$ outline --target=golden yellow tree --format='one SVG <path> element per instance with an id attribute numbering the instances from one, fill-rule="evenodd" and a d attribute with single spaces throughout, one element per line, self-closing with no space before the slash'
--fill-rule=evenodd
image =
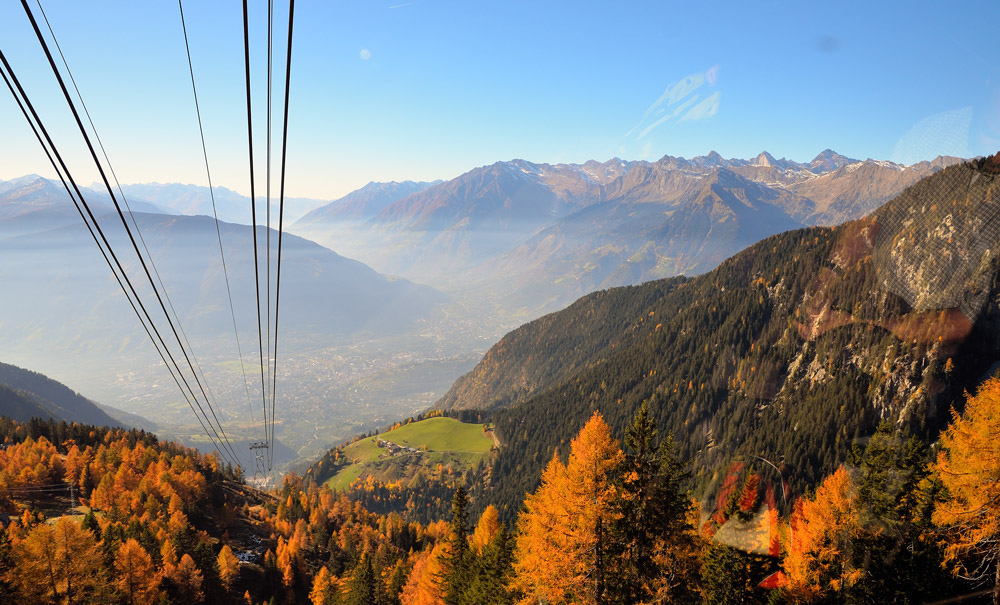
<path id="1" fill-rule="evenodd" d="M 497 509 L 492 504 L 487 506 L 481 515 L 472 537 L 472 545 L 475 550 L 479 551 L 491 542 L 496 537 L 500 530 L 501 526 Z"/>
<path id="2" fill-rule="evenodd" d="M 515 554 L 513 587 L 525 595 L 523 603 L 539 602 L 560 603 L 574 602 L 593 603 L 600 599 L 602 588 L 601 556 L 603 535 L 610 525 L 615 491 L 610 474 L 621 462 L 623 454 L 600 413 L 596 411 L 571 444 L 569 459 L 564 466 L 555 453 L 543 474 L 539 488 L 525 500 L 525 510 L 518 522 L 518 533 Z"/>
<path id="3" fill-rule="evenodd" d="M 934 468 L 948 496 L 936 506 L 933 517 L 935 523 L 948 531 L 949 539 L 945 552 L 945 559 L 951 566 L 954 573 L 981 580 L 993 575 L 993 603 L 1000 603 L 1000 481 L 1000 380 L 993 378 L 984 383 L 974 397 L 969 397 L 962 415 L 953 412 L 953 421 L 941 437 L 941 449 Z"/>
<path id="4" fill-rule="evenodd" d="M 168 536 L 163 542 L 161 546 L 160 552 L 164 568 L 165 569 L 169 567 L 175 567 L 178 563 L 177 550 L 172 540 Z"/>
<path id="5" fill-rule="evenodd" d="M 190 555 L 185 553 L 180 559 L 178 565 L 164 565 L 164 577 L 168 580 L 175 590 L 179 600 L 186 603 L 201 602 L 205 599 L 202 589 L 203 575 Z"/>
<path id="6" fill-rule="evenodd" d="M 14 553 L 16 564 L 12 578 L 19 591 L 29 602 L 65 600 L 69 602 L 79 601 L 98 587 L 103 579 L 100 553 L 92 533 L 81 528 L 80 524 L 68 517 L 62 517 L 52 526 L 45 524 L 37 525 L 15 548 Z"/>
<path id="7" fill-rule="evenodd" d="M 312 605 L 330 605 L 333 601 L 336 591 L 335 584 L 327 567 L 324 566 L 319 569 L 314 578 L 309 598 Z"/>
<path id="8" fill-rule="evenodd" d="M 53 526 L 57 547 L 57 554 L 61 569 L 62 582 L 68 602 L 83 601 L 81 597 L 94 591 L 103 581 L 100 553 L 95 539 L 92 533 L 82 528 L 79 521 L 69 517 L 62 517 Z"/>
<path id="9" fill-rule="evenodd" d="M 10 576 L 18 592 L 26 602 L 56 601 L 60 596 L 57 585 L 56 562 L 57 558 L 55 536 L 51 526 L 43 524 L 35 527 L 23 540 L 15 544 L 13 553 L 15 565 Z"/>
<path id="10" fill-rule="evenodd" d="M 401 592 L 400 599 L 402 605 L 443 605 L 444 601 L 440 589 L 440 578 L 444 572 L 441 561 L 445 554 L 446 545 L 442 542 L 438 542 L 431 551 L 425 551 L 416 561 L 408 579 Z"/>
<path id="11" fill-rule="evenodd" d="M 116 574 L 115 583 L 119 591 L 125 596 L 126 602 L 130 605 L 145 605 L 155 603 L 159 601 L 161 594 L 159 589 L 160 575 L 156 570 L 151 558 L 144 548 L 133 538 L 129 539 L 120 545 L 114 562 L 114 566 Z"/>
<path id="12" fill-rule="evenodd" d="M 228 545 L 224 545 L 221 550 L 217 558 L 217 565 L 220 579 L 226 591 L 230 591 L 239 575 L 240 567 L 239 561 Z"/>

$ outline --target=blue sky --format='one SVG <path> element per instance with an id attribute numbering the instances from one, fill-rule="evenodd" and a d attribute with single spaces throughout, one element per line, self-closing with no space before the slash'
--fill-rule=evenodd
<path id="1" fill-rule="evenodd" d="M 733 3 L 625 2 L 447 2 L 431 0 L 298 1 L 289 141 L 288 195 L 332 199 L 374 180 L 451 178 L 475 166 L 518 157 L 538 162 L 581 162 L 590 159 L 657 159 L 666 154 L 689 157 L 715 150 L 727 157 L 751 157 L 762 151 L 802 161 L 829 147 L 850 156 L 912 162 L 941 154 L 980 155 L 1000 150 L 1000 37 L 994 33 L 1000 10 L 996 2 L 941 4 L 905 2 L 859 3 L 745 2 Z M 43 2 L 122 182 L 205 182 L 176 2 Z M 215 183 L 248 194 L 240 3 L 191 1 L 185 7 Z M 19 73 L 84 183 L 96 179 L 19 3 L 7 2 L 0 8 L 0 46 Z M 0 91 L 0 178 L 52 172 L 6 91 Z M 264 1 L 253 1 L 255 112 L 264 116 Z M 282 76 L 285 8 L 278 10 L 276 81 Z M 258 120 L 256 151 L 264 152 L 263 122 Z M 275 124 L 280 123 L 280 85 L 275 88 Z"/>

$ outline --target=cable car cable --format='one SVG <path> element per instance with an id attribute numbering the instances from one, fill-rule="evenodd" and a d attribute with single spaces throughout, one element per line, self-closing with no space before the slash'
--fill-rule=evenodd
<path id="1" fill-rule="evenodd" d="M 253 142 L 250 57 L 249 41 L 248 0 L 243 0 L 244 48 L 248 138 L 251 209 L 253 226 L 254 272 L 256 289 L 257 323 L 261 384 L 261 390 L 265 427 L 265 442 L 269 442 L 267 394 L 264 374 L 266 365 L 263 344 L 261 308 L 260 299 L 259 251 L 257 235 L 255 184 Z"/>
<path id="2" fill-rule="evenodd" d="M 233 326 L 243 377 L 247 402 L 250 409 L 252 423 L 256 424 L 250 399 L 248 382 L 239 339 L 238 330 L 227 267 L 222 240 L 214 193 L 201 116 L 190 49 L 183 10 L 182 0 L 178 0 L 179 10 L 188 62 L 190 76 L 203 153 L 208 184 L 222 265 Z"/>
<path id="3" fill-rule="evenodd" d="M 274 344 L 274 359 L 273 363 L 271 409 L 272 413 L 271 426 L 273 432 L 275 420 L 274 416 L 276 405 L 277 361 L 278 341 L 278 318 L 280 297 L 281 258 L 282 246 L 284 194 L 287 152 L 287 140 L 292 49 L 294 13 L 294 0 L 290 0 L 289 9 L 288 39 L 287 46 L 283 121 L 279 197 L 279 215 L 275 309 Z"/>
<path id="4" fill-rule="evenodd" d="M 145 307 L 139 299 L 134 287 L 128 277 L 100 227 L 81 193 L 79 188 L 54 145 L 44 126 L 30 102 L 21 85 L 1 49 L 0 52 L 0 62 L 10 75 L 10 80 L 1 68 L 0 73 L 22 112 L 60 179 L 70 198 L 81 217 L 90 234 L 94 240 L 116 279 L 150 339 L 185 399 L 212 443 L 223 457 L 228 457 L 226 450 L 220 445 L 212 435 L 214 428 L 210 431 L 202 421 L 177 377 L 174 373 L 175 368 L 193 396 L 193 391 L 188 384 L 175 360 L 166 347 L 161 336 L 152 321 Z M 173 365 L 173 370 L 157 343 L 157 339 L 162 344 Z M 79 197 L 79 203 L 66 182 L 67 177 Z M 23 102 L 15 90 L 15 85 L 23 98 Z M 66 174 L 66 178 L 62 177 L 64 172 L 59 169 L 61 164 Z M 101 240 L 109 248 L 105 252 L 105 247 L 101 245 Z M 93 227 L 87 218 L 88 214 L 93 222 Z M 129 295 L 129 290 L 135 298 L 135 302 Z M 38 122 L 37 129 L 32 117 Z M 86 215 L 81 207 L 81 203 L 86 211 Z M 146 320 L 151 325 L 147 328 Z M 116 265 L 119 271 L 114 270 Z M 142 320 L 145 314 L 146 321 Z M 107 255 L 111 254 L 111 260 Z M 10 81 L 13 80 L 14 87 Z M 52 148 L 50 153 L 49 146 Z M 58 158 L 58 166 L 56 160 Z"/>
<path id="5" fill-rule="evenodd" d="M 51 53 L 26 0 L 21 0 L 22 5 L 29 19 L 67 102 L 104 183 L 137 256 L 172 331 L 208 406 L 222 434 L 223 439 L 232 453 L 232 446 L 200 380 L 197 375 L 189 356 L 167 311 L 161 295 L 156 287 L 146 262 L 140 252 L 137 244 L 109 182 L 106 174 L 98 159 L 92 142 L 84 127 L 77 110 L 69 94 L 64 81 L 56 66 Z"/>

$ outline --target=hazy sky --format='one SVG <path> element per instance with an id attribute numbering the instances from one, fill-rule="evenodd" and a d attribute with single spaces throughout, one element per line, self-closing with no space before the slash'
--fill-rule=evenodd
<path id="1" fill-rule="evenodd" d="M 297 5 L 289 140 L 288 195 L 331 199 L 374 180 L 451 178 L 475 166 L 516 158 L 553 163 L 612 158 L 656 159 L 666 154 L 689 157 L 715 150 L 727 157 L 751 157 L 763 150 L 802 162 L 828 147 L 850 156 L 911 162 L 944 154 L 975 156 L 1000 150 L 1000 37 L 995 32 L 1000 6 L 997 2 L 938 3 L 688 2 L 448 2 L 433 0 L 298 1 Z M 177 4 L 170 1 L 42 1 L 122 182 L 205 182 Z M 241 3 L 202 0 L 184 5 L 215 183 L 248 194 Z M 88 184 L 96 178 L 19 2 L 0 5 L 0 44 L 76 168 L 77 179 Z M 52 172 L 5 88 L 0 96 L 0 178 Z M 263 119 L 265 96 L 266 2 L 251 1 L 256 116 Z M 287 7 L 279 0 L 275 41 L 275 139 L 277 143 Z M 257 120 L 255 149 L 261 159 L 265 147 L 263 121 Z"/>

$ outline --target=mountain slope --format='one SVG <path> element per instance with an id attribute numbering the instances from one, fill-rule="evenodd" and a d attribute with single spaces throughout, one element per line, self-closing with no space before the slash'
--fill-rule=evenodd
<path id="1" fill-rule="evenodd" d="M 88 348 L 118 338 L 144 339 L 137 322 L 118 322 L 128 308 L 88 233 L 80 224 L 0 241 L 0 252 L 6 260 L 0 274 L 6 286 L 24 295 L 0 301 L 6 338 L 30 338 L 40 329 L 50 336 L 62 335 L 63 342 L 82 334 Z M 398 330 L 412 322 L 443 297 L 429 288 L 381 276 L 370 268 L 296 236 L 286 234 L 282 243 L 282 322 L 289 331 L 316 334 L 343 334 L 366 330 L 383 333 Z M 213 336 L 231 333 L 232 327 L 214 220 L 206 216 L 134 215 L 173 303 L 186 328 L 197 334 Z M 256 321 L 253 240 L 249 226 L 221 223 L 221 230 L 238 324 L 252 326 Z M 137 285 L 146 282 L 125 235 L 110 222 L 104 224 L 116 251 L 132 269 Z M 259 257 L 263 273 L 265 232 L 258 227 Z M 278 234 L 272 233 L 272 245 Z"/>
<path id="2" fill-rule="evenodd" d="M 450 351 L 440 352 L 422 336 L 429 320 L 437 321 L 436 308 L 448 298 L 432 288 L 381 275 L 365 265 L 289 233 L 282 240 L 278 395 L 285 405 L 279 428 L 286 427 L 297 450 L 306 442 L 326 447 L 320 425 L 344 432 L 362 417 L 368 423 L 386 413 L 405 414 L 434 400 L 466 365 L 452 370 Z M 131 413 L 140 413 L 180 440 L 202 433 L 87 231 L 78 221 L 50 230 L 0 239 L 0 281 L 8 295 L 0 297 L 0 343 L 7 360 L 70 380 L 78 388 Z M 220 223 L 239 339 L 237 346 L 214 220 L 205 216 L 135 215 L 170 300 L 163 304 L 176 310 L 189 346 L 227 417 L 238 419 L 240 430 L 253 424 L 249 398 L 260 402 L 259 350 L 268 346 L 265 229 L 257 228 L 261 290 L 261 335 L 259 343 L 253 236 L 250 226 Z M 167 343 L 179 354 L 175 338 L 116 218 L 101 221 Z M 443 363 L 411 396 L 406 383 L 396 385 L 397 363 L 420 368 L 426 356 Z M 372 395 L 355 383 L 376 372 L 384 372 L 380 385 L 393 395 L 378 399 L 383 408 L 367 404 Z M 272 231 L 270 329 L 273 338 L 277 302 L 275 280 L 277 234 Z"/>
<path id="3" fill-rule="evenodd" d="M 28 393 L 10 387 L 4 384 L 0 384 L 0 415 L 21 422 L 28 422 L 33 418 L 50 419 L 62 419 L 57 413 L 52 411 L 36 400 Z"/>
<path id="4" fill-rule="evenodd" d="M 506 250 L 524 236 L 547 224 L 552 220 L 599 199 L 599 187 L 576 172 L 515 160 L 476 169 L 448 182 L 440 184 L 390 205 L 379 212 L 371 222 L 387 244 L 418 248 L 418 254 L 402 252 L 394 262 L 394 270 L 428 278 L 475 264 Z"/>
<path id="5" fill-rule="evenodd" d="M 592 294 L 565 310 L 532 322 L 506 336 L 437 405 L 452 409 L 493 408 L 497 434 L 503 446 L 491 470 L 491 488 L 482 495 L 509 508 L 516 507 L 558 445 L 568 439 L 596 408 L 619 432 L 643 400 L 649 401 L 661 428 L 674 434 L 682 454 L 692 460 L 698 494 L 711 496 L 719 486 L 719 472 L 735 461 L 752 464 L 758 455 L 778 463 L 791 490 L 802 490 L 844 461 L 850 443 L 871 434 L 881 419 L 890 419 L 920 434 L 932 435 L 947 418 L 946 411 L 1000 359 L 1000 202 L 993 191 L 1000 185 L 989 161 L 954 166 L 920 182 L 867 218 L 835 228 L 814 228 L 788 232 L 763 240 L 699 278 L 667 280 Z"/>
<path id="6" fill-rule="evenodd" d="M 725 168 L 718 168 L 699 176 L 669 174 L 670 188 L 678 192 L 677 196 L 662 197 L 633 191 L 630 198 L 594 204 L 541 231 L 511 252 L 482 267 L 488 273 L 507 276 L 517 287 L 511 299 L 516 304 L 529 304 L 529 297 L 558 301 L 570 294 L 579 296 L 598 289 L 641 282 L 672 275 L 704 273 L 735 252 L 756 241 L 761 234 L 802 227 L 782 210 L 793 195 L 759 185 Z"/>
<path id="7" fill-rule="evenodd" d="M 60 182 L 42 178 L 36 175 L 29 175 L 7 181 L 0 181 L 0 239 L 10 236 L 43 231 L 80 222 L 80 217 L 65 189 Z M 95 215 L 100 216 L 116 212 L 108 195 L 82 187 L 82 192 Z M 134 212 L 157 213 L 164 213 L 160 208 L 143 200 L 129 198 L 129 206 Z"/>
<path id="8" fill-rule="evenodd" d="M 76 422 L 104 426 L 118 427 L 123 425 L 104 412 L 94 403 L 60 383 L 41 374 L 0 362 L 0 416 L 6 416 L 25 423 L 33 417 L 48 418 L 69 422 Z"/>
<path id="9" fill-rule="evenodd" d="M 387 206 L 408 196 L 417 193 L 440 183 L 440 181 L 428 182 L 418 182 L 410 181 L 396 182 L 371 182 L 359 189 L 345 196 L 309 212 L 297 221 L 297 227 L 306 228 L 332 222 L 370 219 Z"/>

